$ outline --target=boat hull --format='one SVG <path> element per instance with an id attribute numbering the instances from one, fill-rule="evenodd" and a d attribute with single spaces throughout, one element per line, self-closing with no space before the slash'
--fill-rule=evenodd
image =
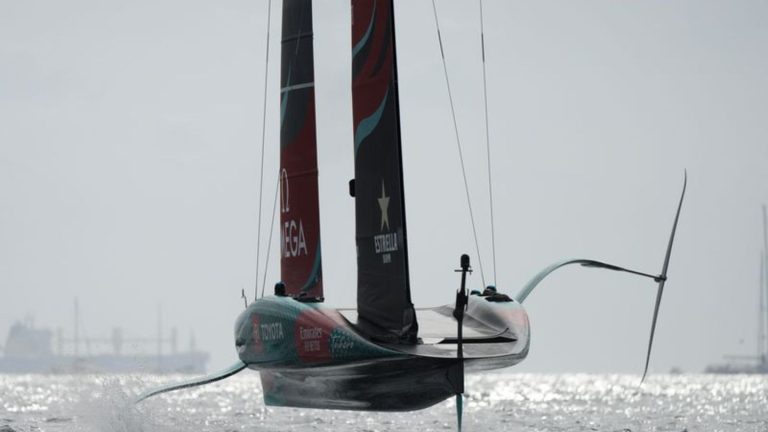
<path id="1" fill-rule="evenodd" d="M 414 345 L 377 344 L 362 333 L 341 312 L 318 303 L 302 303 L 288 297 L 266 297 L 251 304 L 239 317 L 236 324 L 236 344 L 241 361 L 261 374 L 265 404 L 275 406 L 378 411 L 405 411 L 427 408 L 455 394 L 455 386 L 450 380 L 457 375 L 459 364 L 456 358 L 456 342 L 448 337 Z M 490 303 L 478 297 L 473 299 L 468 312 L 475 311 L 479 318 L 486 322 L 491 321 L 495 324 L 486 339 L 475 338 L 464 343 L 465 359 L 463 363 L 467 372 L 493 369 L 511 366 L 523 360 L 528 352 L 529 341 L 528 318 L 518 303 Z M 453 333 L 445 336 L 455 336 L 455 320 Z"/>

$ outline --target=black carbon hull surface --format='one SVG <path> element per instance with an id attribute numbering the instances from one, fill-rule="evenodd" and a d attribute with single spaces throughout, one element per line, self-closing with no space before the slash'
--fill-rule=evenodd
<path id="1" fill-rule="evenodd" d="M 457 358 L 456 324 L 447 307 L 416 310 L 423 318 L 423 339 L 414 344 L 384 344 L 373 341 L 345 316 L 354 316 L 353 311 L 332 309 L 318 303 L 304 303 L 283 297 L 266 297 L 255 302 L 238 318 L 236 326 L 236 344 L 241 361 L 250 368 L 261 373 L 265 404 L 273 406 L 379 411 L 406 411 L 426 408 L 455 395 L 461 364 Z M 492 303 L 479 296 L 471 296 L 466 314 L 463 367 L 467 373 L 513 366 L 526 358 L 529 346 L 529 323 L 524 310 L 518 302 Z"/>
<path id="2" fill-rule="evenodd" d="M 260 370 L 266 405 L 273 406 L 374 411 L 408 411 L 426 408 L 452 397 L 455 393 L 450 377 L 456 375 L 457 360 L 413 357 L 401 359 L 390 359 L 358 365 L 331 368 L 284 370 Z M 520 356 L 469 361 L 464 363 L 468 370 L 486 370 L 515 364 L 525 357 L 527 349 Z"/>

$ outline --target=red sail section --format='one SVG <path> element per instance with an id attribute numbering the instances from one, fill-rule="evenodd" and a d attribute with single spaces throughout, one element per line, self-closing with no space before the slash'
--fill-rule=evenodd
<path id="1" fill-rule="evenodd" d="M 281 67 L 281 120 L 280 187 L 281 277 L 286 287 L 287 294 L 296 297 L 318 298 L 323 296 L 319 212 L 313 57 L 312 0 L 283 0 Z"/>
<path id="2" fill-rule="evenodd" d="M 393 6 L 391 0 L 352 0 L 352 81 L 355 165 L 356 236 L 358 257 L 358 311 L 360 323 L 369 325 L 365 330 L 371 337 L 394 342 L 412 342 L 416 340 L 418 328 L 410 294 L 402 169 Z"/>

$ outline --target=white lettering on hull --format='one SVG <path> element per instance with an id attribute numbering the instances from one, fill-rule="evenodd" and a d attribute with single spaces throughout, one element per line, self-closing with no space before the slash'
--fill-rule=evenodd
<path id="1" fill-rule="evenodd" d="M 300 338 L 303 344 L 304 353 L 317 352 L 321 350 L 321 345 L 320 340 L 323 334 L 322 329 L 317 327 L 300 327 Z"/>
<path id="2" fill-rule="evenodd" d="M 300 327 L 300 337 L 302 340 L 311 339 L 319 339 L 322 335 L 322 329 L 314 327 L 310 328 Z"/>
<path id="3" fill-rule="evenodd" d="M 337 353 L 350 350 L 355 346 L 352 340 L 349 336 L 342 336 L 338 334 L 331 335 L 330 342 L 332 352 Z"/>
<path id="4" fill-rule="evenodd" d="M 273 341 L 280 341 L 284 339 L 284 335 L 283 328 L 281 323 L 277 322 L 278 323 L 266 323 L 260 325 L 260 332 L 261 340 L 266 342 Z"/>

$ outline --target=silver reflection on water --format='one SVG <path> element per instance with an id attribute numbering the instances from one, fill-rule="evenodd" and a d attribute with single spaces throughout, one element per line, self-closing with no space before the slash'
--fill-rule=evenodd
<path id="1" fill-rule="evenodd" d="M 86 375 L 0 375 L 0 430 L 27 431 L 169 432 L 182 431 L 306 431 L 436 431 L 455 430 L 455 403 L 450 400 L 425 410 L 402 413 L 350 412 L 264 407 L 258 374 L 244 373 L 228 380 L 208 386 L 165 394 L 137 406 L 132 405 L 132 398 L 146 388 L 186 377 L 162 376 L 125 377 Z M 561 375 L 497 373 L 467 377 L 464 431 L 627 431 L 767 431 L 768 427 L 768 376 L 664 375 L 652 376 L 638 389 L 639 377 L 632 375 L 601 375 L 571 374 Z"/>

